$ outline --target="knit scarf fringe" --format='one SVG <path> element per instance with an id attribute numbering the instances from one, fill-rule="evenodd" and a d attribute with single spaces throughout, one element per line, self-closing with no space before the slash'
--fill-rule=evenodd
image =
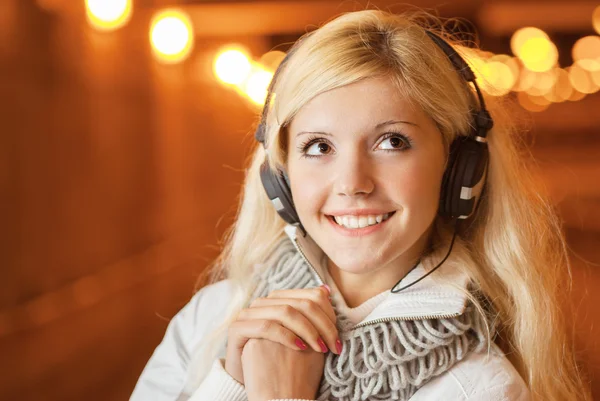
<path id="1" fill-rule="evenodd" d="M 341 315 L 334 304 L 343 350 L 341 356 L 327 352 L 323 377 L 317 397 L 317 401 L 402 400 L 407 400 L 424 384 L 445 372 L 471 352 L 479 352 L 487 347 L 487 340 L 484 334 L 485 323 L 482 317 L 472 305 L 468 306 L 463 314 L 457 317 L 416 320 L 397 320 L 371 324 L 355 329 L 345 316 Z M 318 282 L 312 271 L 287 238 L 278 247 L 266 269 L 261 272 L 259 281 L 251 299 L 268 296 L 273 290 L 309 288 L 318 287 Z"/>

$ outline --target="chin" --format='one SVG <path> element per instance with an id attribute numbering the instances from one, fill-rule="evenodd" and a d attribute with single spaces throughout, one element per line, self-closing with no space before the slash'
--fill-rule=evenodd
<path id="1" fill-rule="evenodd" d="M 347 255 L 351 257 L 337 257 L 334 254 L 332 258 L 330 255 L 329 259 L 341 270 L 347 273 L 356 274 L 362 274 L 374 271 L 380 266 L 382 266 L 382 262 L 369 258 L 363 258 L 350 255 Z"/>

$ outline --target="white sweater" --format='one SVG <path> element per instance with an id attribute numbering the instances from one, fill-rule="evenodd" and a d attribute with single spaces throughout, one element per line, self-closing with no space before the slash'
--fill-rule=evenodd
<path id="1" fill-rule="evenodd" d="M 224 321 L 233 290 L 232 283 L 226 280 L 201 289 L 192 299 L 171 321 L 163 339 L 144 368 L 129 401 L 246 401 L 245 388 L 224 371 L 222 360 L 218 359 L 213 362 L 211 370 L 198 387 L 188 386 L 190 367 L 194 351 L 210 332 Z M 487 352 L 471 353 L 444 373 L 426 383 L 411 397 L 409 401 L 490 401 L 529 401 L 529 392 L 521 377 L 494 343 Z M 355 323 L 383 317 L 406 318 L 421 316 L 444 316 L 459 312 L 464 309 L 465 300 L 464 295 L 456 290 L 456 285 L 461 286 L 464 282 L 462 277 L 450 265 L 441 267 L 434 275 L 429 276 L 414 286 L 398 294 L 384 293 L 378 295 L 356 308 L 348 308 L 338 298 L 337 307 L 346 309 L 342 312 Z M 404 278 L 400 285 L 410 283 L 425 273 L 423 266 L 419 266 Z M 331 279 L 321 272 L 334 294 L 338 291 Z M 318 258 L 312 260 L 313 265 L 320 265 Z"/>
<path id="2" fill-rule="evenodd" d="M 224 368 L 224 359 L 216 359 L 210 372 L 197 391 L 188 401 L 215 400 L 222 400 L 241 401 L 246 399 L 244 386 L 230 376 Z M 335 299 L 338 310 L 348 318 L 353 324 L 357 324 L 365 318 L 377 305 L 381 303 L 389 293 L 389 291 L 385 291 L 369 299 L 357 307 L 349 308 L 337 286 L 329 274 L 326 265 L 326 258 L 320 259 L 320 270 L 325 279 L 326 284 L 331 288 L 331 296 Z M 312 401 L 310 400 L 287 399 L 269 400 L 272 401 Z"/>

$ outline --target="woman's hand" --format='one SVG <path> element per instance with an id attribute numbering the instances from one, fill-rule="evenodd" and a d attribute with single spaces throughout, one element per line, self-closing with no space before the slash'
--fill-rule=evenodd
<path id="1" fill-rule="evenodd" d="M 311 350 L 297 351 L 278 343 L 267 340 L 251 339 L 245 345 L 242 356 L 242 363 L 244 374 L 246 393 L 249 401 L 266 401 L 276 399 L 300 399 L 315 400 L 323 373 L 325 354 Z"/>
<path id="2" fill-rule="evenodd" d="M 341 351 L 341 343 L 338 336 L 335 313 L 329 299 L 329 289 L 324 286 L 310 289 L 277 290 L 273 292 L 266 298 L 258 298 L 247 308 L 242 310 L 235 321 L 229 326 L 225 370 L 237 381 L 244 384 L 244 376 L 242 362 L 242 352 L 249 339 L 261 339 L 276 343 L 295 351 L 303 351 L 309 348 L 320 353 L 325 353 L 330 349 L 338 355 Z"/>

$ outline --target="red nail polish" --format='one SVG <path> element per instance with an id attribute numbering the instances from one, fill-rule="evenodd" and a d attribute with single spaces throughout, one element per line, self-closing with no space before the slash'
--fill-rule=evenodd
<path id="1" fill-rule="evenodd" d="M 323 340 L 319 337 L 317 341 L 323 353 L 329 352 L 328 351 L 328 349 Z"/>
<path id="2" fill-rule="evenodd" d="M 307 345 L 300 339 L 298 338 L 295 340 L 295 344 L 302 350 L 306 350 L 307 349 Z"/>
<path id="3" fill-rule="evenodd" d="M 336 339 L 336 349 L 338 354 L 341 354 L 343 347 L 343 346 L 340 340 L 338 339 Z"/>

